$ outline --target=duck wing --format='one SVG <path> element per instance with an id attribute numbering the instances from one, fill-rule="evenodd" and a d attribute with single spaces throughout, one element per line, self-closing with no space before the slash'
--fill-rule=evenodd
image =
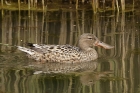
<path id="1" fill-rule="evenodd" d="M 65 53 L 78 52 L 79 50 L 79 48 L 74 46 L 68 45 L 50 45 L 40 44 L 36 44 L 28 43 L 28 45 L 30 48 L 31 49 L 37 52 L 42 53 L 55 52 L 61 53 Z"/>

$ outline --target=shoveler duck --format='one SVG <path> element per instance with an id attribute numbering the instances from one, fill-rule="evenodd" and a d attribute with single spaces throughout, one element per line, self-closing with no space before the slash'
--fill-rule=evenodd
<path id="1" fill-rule="evenodd" d="M 83 34 L 79 37 L 78 46 L 79 47 L 68 45 L 55 45 L 35 44 L 29 43 L 27 44 L 30 48 L 23 47 L 19 46 L 17 46 L 19 50 L 20 50 L 28 54 L 28 57 L 40 62 L 54 62 L 67 63 L 71 63 L 86 62 L 94 60 L 98 58 L 98 55 L 96 51 L 93 46 L 101 46 L 106 49 L 111 49 L 114 47 L 112 46 L 107 44 L 100 41 L 95 35 L 89 33 L 85 33 Z"/>

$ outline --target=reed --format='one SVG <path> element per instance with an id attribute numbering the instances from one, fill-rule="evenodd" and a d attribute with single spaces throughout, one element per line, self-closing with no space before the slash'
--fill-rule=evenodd
<path id="1" fill-rule="evenodd" d="M 74 36 L 73 33 L 76 32 L 76 28 L 75 30 L 76 25 L 74 25 L 75 23 L 74 24 L 75 20 L 74 22 L 75 17 L 74 19 L 75 12 L 72 12 L 71 10 L 70 15 L 70 20 L 71 18 L 70 23 L 70 39 L 69 43 L 72 45 L 73 44 L 73 40 Z"/>
<path id="2" fill-rule="evenodd" d="M 115 9 L 115 0 L 112 0 L 112 7 L 114 11 Z"/>
<path id="3" fill-rule="evenodd" d="M 92 9 L 93 9 L 95 15 L 97 12 L 98 4 L 98 0 L 92 0 L 91 5 L 92 5 Z"/>
<path id="4" fill-rule="evenodd" d="M 31 10 L 31 9 L 35 11 L 37 10 L 38 11 L 46 11 L 45 8 L 46 5 L 47 7 L 47 11 L 58 11 L 60 9 L 67 9 L 66 5 L 65 4 L 62 4 L 63 2 L 59 0 L 56 0 L 52 2 L 44 0 L 38 1 L 40 0 L 26 0 L 28 1 L 24 0 L 25 1 L 21 0 L 17 0 L 17 5 L 16 7 L 16 2 L 13 0 L 1 0 L 1 4 L 0 8 L 3 9 L 7 9 L 11 10 L 9 9 L 21 10 L 19 9 L 24 10 Z M 125 0 L 109 0 L 111 1 L 107 0 L 108 1 L 104 0 L 90 0 L 90 4 L 85 4 L 86 0 L 72 0 L 74 1 L 69 1 L 69 5 L 67 2 L 68 6 L 72 7 L 71 6 L 75 7 L 76 10 L 86 9 L 90 9 L 86 6 L 90 7 L 88 6 L 92 7 L 91 9 L 93 9 L 94 13 L 100 12 L 99 10 L 103 11 L 105 10 L 109 10 L 111 9 L 115 11 L 115 9 L 119 12 L 121 10 L 121 11 L 125 11 L 125 6 L 128 4 L 125 4 Z M 133 0 L 132 7 L 132 9 L 130 10 L 134 11 L 135 3 L 137 1 Z M 108 7 L 108 6 L 105 5 L 110 5 L 109 7 L 111 7 L 107 9 L 106 7 Z M 121 9 L 119 9 L 119 5 L 121 8 Z M 100 6 L 104 5 L 103 6 L 103 7 Z M 28 8 L 26 7 L 27 5 L 28 7 Z M 78 2 L 83 2 L 81 3 Z M 73 2 L 75 3 L 72 3 Z M 81 6 L 83 7 L 80 7 Z"/>
<path id="5" fill-rule="evenodd" d="M 1 0 L 1 6 L 3 9 L 3 0 Z"/>
<path id="6" fill-rule="evenodd" d="M 30 10 L 31 5 L 30 4 L 30 0 L 28 0 L 28 10 Z"/>
<path id="7" fill-rule="evenodd" d="M 42 0 L 42 6 L 43 12 L 45 7 L 44 4 L 44 0 Z"/>
<path id="8" fill-rule="evenodd" d="M 122 11 L 125 11 L 125 0 L 121 0 L 121 3 Z"/>
<path id="9" fill-rule="evenodd" d="M 134 11 L 135 4 L 135 0 L 133 0 L 133 4 L 132 11 Z"/>
<path id="10" fill-rule="evenodd" d="M 78 8 L 78 0 L 76 0 L 76 11 Z"/>
<path id="11" fill-rule="evenodd" d="M 118 0 L 116 0 L 116 5 L 118 13 L 119 11 L 119 9 Z"/>
<path id="12" fill-rule="evenodd" d="M 18 0 L 18 5 L 19 11 L 21 9 L 20 0 Z"/>

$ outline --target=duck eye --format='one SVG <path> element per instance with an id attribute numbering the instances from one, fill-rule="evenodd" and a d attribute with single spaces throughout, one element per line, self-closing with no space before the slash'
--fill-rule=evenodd
<path id="1" fill-rule="evenodd" d="M 94 38 L 87 38 L 91 40 Z"/>

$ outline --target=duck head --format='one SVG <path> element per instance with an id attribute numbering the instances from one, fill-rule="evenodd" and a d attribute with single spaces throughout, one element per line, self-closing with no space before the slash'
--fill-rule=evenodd
<path id="1" fill-rule="evenodd" d="M 79 39 L 79 44 L 78 44 L 81 49 L 84 50 L 88 50 L 92 48 L 94 46 L 100 46 L 106 49 L 111 49 L 115 47 L 110 45 L 109 45 L 99 40 L 95 35 L 89 33 L 85 33 L 81 35 Z"/>

